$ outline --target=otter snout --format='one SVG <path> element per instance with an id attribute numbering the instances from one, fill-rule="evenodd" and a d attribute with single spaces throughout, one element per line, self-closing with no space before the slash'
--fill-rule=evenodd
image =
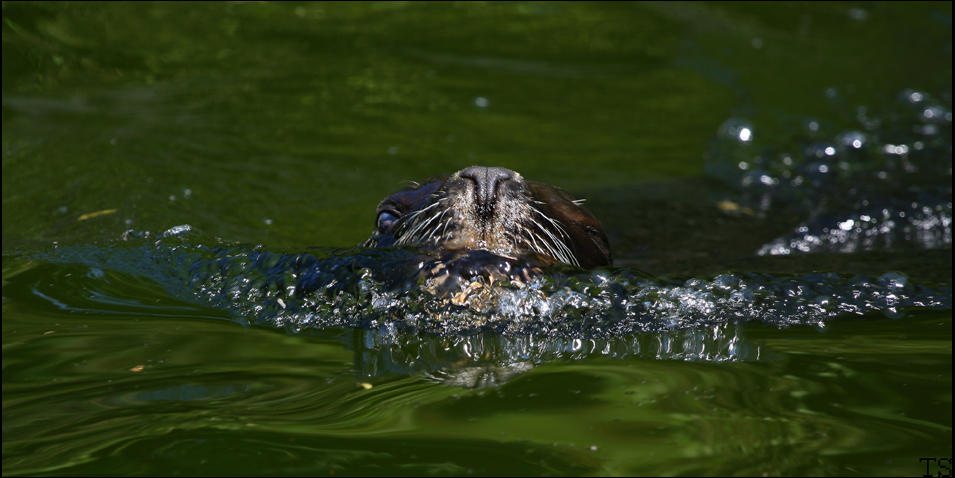
<path id="1" fill-rule="evenodd" d="M 501 184 L 519 177 L 516 173 L 505 168 L 495 167 L 472 166 L 459 172 L 459 177 L 470 180 L 474 183 L 474 193 L 479 214 L 484 218 L 489 218 L 493 213 L 495 204 L 499 196 Z"/>

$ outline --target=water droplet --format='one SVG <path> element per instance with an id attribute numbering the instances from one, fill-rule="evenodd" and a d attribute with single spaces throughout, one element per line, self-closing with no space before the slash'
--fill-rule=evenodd
<path id="1" fill-rule="evenodd" d="M 718 131 L 718 136 L 725 138 L 745 142 L 750 142 L 753 138 L 753 131 L 751 123 L 746 120 L 738 118 L 728 118 L 720 127 Z"/>
<path id="2" fill-rule="evenodd" d="M 748 142 L 752 140 L 752 131 L 748 128 L 742 128 L 739 132 L 739 139 L 744 142 Z"/>

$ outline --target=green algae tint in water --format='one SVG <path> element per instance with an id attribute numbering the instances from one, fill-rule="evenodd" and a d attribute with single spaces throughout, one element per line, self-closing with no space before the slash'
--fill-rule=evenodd
<path id="1" fill-rule="evenodd" d="M 610 235 L 618 265 L 703 278 L 729 270 L 797 274 L 818 270 L 877 277 L 896 271 L 951 294 L 951 245 L 927 251 L 902 245 L 884 251 L 757 258 L 758 249 L 808 220 L 795 205 L 761 210 L 759 202 L 702 174 L 719 127 L 731 118 L 749 118 L 761 147 L 791 150 L 799 137 L 821 142 L 858 126 L 858 106 L 882 124 L 908 124 L 887 115 L 902 90 L 923 91 L 951 110 L 951 4 L 810 5 L 372 4 L 4 4 L 3 9 L 3 474 L 583 475 L 704 474 L 908 475 L 945 473 L 951 458 L 951 310 L 909 309 L 906 314 L 843 316 L 817 324 L 779 328 L 758 322 L 679 333 L 636 334 L 641 353 L 613 354 L 584 339 L 542 363 L 504 369 L 491 359 L 477 381 L 464 381 L 449 358 L 480 342 L 479 338 L 427 337 L 388 348 L 388 335 L 342 328 L 287 330 L 239 323 L 261 319 L 200 305 L 200 296 L 136 259 L 119 239 L 126 229 L 159 232 L 187 222 L 200 232 L 192 240 L 209 247 L 237 243 L 299 254 L 312 246 L 349 247 L 368 236 L 376 202 L 409 181 L 474 165 L 503 166 L 585 198 Z M 706 336 L 731 339 L 736 359 L 683 360 Z M 950 185 L 951 119 L 938 125 L 949 146 L 934 170 Z M 49 261 L 54 245 L 94 246 L 72 261 Z M 884 147 L 891 130 L 875 126 L 871 141 Z M 743 150 L 747 162 L 764 153 Z M 494 336 L 483 344 L 492 357 Z"/>

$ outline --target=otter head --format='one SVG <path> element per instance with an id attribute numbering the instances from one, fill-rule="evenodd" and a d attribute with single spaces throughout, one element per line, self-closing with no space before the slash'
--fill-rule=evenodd
<path id="1" fill-rule="evenodd" d="M 568 194 L 559 188 L 538 182 L 526 181 L 516 172 L 504 168 L 474 166 L 450 175 L 438 175 L 397 192 L 381 201 L 377 209 L 375 230 L 370 238 L 361 245 L 368 247 L 382 247 L 408 245 L 435 251 L 483 251 L 510 259 L 528 259 L 547 265 L 560 263 L 586 268 L 612 264 L 609 242 L 598 221 Z"/>

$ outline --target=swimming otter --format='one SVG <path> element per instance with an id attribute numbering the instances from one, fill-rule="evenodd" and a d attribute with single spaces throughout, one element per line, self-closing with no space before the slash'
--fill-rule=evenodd
<path id="1" fill-rule="evenodd" d="M 535 275 L 529 270 L 560 263 L 585 268 L 613 265 L 608 240 L 597 219 L 584 209 L 568 194 L 559 188 L 538 182 L 524 180 L 520 174 L 504 168 L 474 166 L 449 175 L 437 175 L 399 191 L 384 199 L 377 208 L 375 229 L 370 238 L 360 245 L 367 247 L 381 247 L 411 245 L 436 253 L 443 253 L 445 264 L 451 258 L 468 257 L 468 267 L 473 269 L 475 262 L 498 260 L 495 267 L 507 276 L 514 276 L 514 267 L 524 267 L 519 276 Z"/>

